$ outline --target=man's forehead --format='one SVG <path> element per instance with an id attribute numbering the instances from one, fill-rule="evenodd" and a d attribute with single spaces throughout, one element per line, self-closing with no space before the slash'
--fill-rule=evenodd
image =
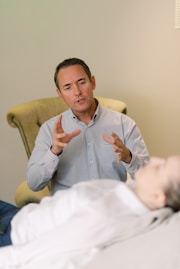
<path id="1" fill-rule="evenodd" d="M 86 78 L 87 76 L 87 75 L 82 66 L 80 65 L 74 65 L 72 66 L 64 67 L 61 69 L 59 71 L 57 76 L 59 81 L 64 80 L 69 80 L 73 79 Z"/>
<path id="2" fill-rule="evenodd" d="M 86 73 L 83 67 L 79 64 L 74 64 L 76 65 L 65 66 L 60 69 L 58 73 L 58 74 L 65 73 L 71 73 L 72 71 L 75 72 L 79 72 Z"/>

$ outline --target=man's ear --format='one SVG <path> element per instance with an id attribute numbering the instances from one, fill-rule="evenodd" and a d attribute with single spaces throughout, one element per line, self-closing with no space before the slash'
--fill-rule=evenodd
<path id="1" fill-rule="evenodd" d="M 96 81 L 94 76 L 91 77 L 91 82 L 93 90 L 95 89 L 96 85 Z"/>
<path id="2" fill-rule="evenodd" d="M 62 93 L 61 92 L 57 87 L 56 91 L 59 97 L 62 98 Z"/>

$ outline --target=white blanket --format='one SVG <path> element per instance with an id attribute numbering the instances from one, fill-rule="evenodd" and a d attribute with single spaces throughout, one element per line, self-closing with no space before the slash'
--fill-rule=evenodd
<path id="1" fill-rule="evenodd" d="M 39 268 L 48 269 L 77 269 L 82 268 L 95 259 L 99 254 L 97 253 L 104 253 L 104 247 L 110 248 L 116 242 L 123 244 L 127 242 L 127 248 L 123 248 L 123 252 L 116 252 L 113 259 L 121 259 L 121 254 L 128 259 L 123 265 L 126 269 L 137 267 L 126 267 L 126 263 L 131 262 L 131 253 L 129 249 L 134 238 L 140 238 L 141 245 L 145 247 L 148 242 L 144 241 L 146 237 L 151 239 L 154 245 L 151 245 L 152 251 L 156 245 L 158 239 L 158 234 L 155 233 L 156 238 L 152 238 L 150 235 L 160 227 L 172 225 L 173 223 L 180 224 L 180 217 L 172 218 L 172 211 L 168 209 L 163 209 L 151 212 L 145 216 L 139 218 L 132 223 L 129 223 L 126 230 L 122 231 L 121 232 L 118 237 L 110 239 L 108 242 L 105 242 L 93 248 L 67 252 L 59 252 L 58 245 L 60 239 L 56 238 L 56 230 L 54 233 L 43 236 L 26 244 L 17 246 L 9 246 L 0 249 L 0 269 L 35 269 Z M 133 251 L 135 258 L 138 249 L 135 245 L 132 251 Z M 163 228 L 164 232 L 160 239 L 162 239 L 166 231 L 171 231 L 171 229 L 167 230 Z M 48 238 L 52 238 L 54 236 L 49 245 L 48 243 Z M 96 268 L 109 268 L 104 266 L 103 265 L 103 257 L 102 262 L 102 267 Z M 88 269 L 95 268 L 97 267 L 88 267 Z M 168 269 L 178 269 L 174 267 Z M 143 249 L 141 254 L 143 255 Z M 141 269 L 147 268 L 145 267 Z"/>
<path id="2" fill-rule="evenodd" d="M 159 224 L 156 228 L 151 230 L 147 232 L 128 239 L 129 240 L 121 241 L 117 242 L 98 252 L 96 256 L 87 264 L 81 267 L 84 269 L 101 269 L 99 268 L 108 269 L 180 269 L 180 212 L 175 214 L 171 217 Z"/>

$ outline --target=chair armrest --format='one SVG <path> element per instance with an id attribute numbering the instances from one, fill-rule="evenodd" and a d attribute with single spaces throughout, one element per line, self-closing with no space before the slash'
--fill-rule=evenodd
<path id="1" fill-rule="evenodd" d="M 35 192 L 33 191 L 29 188 L 26 180 L 24 180 L 17 188 L 15 194 L 15 200 L 16 206 L 20 208 L 29 203 L 39 203 L 43 197 L 51 195 L 50 194 L 50 192 L 48 186 L 47 186 L 43 189 L 39 191 Z"/>

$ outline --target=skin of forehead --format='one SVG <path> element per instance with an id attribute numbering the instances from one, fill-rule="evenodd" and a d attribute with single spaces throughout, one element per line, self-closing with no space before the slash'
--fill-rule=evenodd
<path id="1" fill-rule="evenodd" d="M 78 73 L 78 77 L 75 79 L 78 80 L 80 79 L 78 78 L 88 78 L 88 76 L 85 71 L 81 65 L 71 65 L 73 66 L 63 67 L 63 68 L 59 70 L 57 77 L 60 84 L 62 81 L 60 80 L 64 79 L 68 81 L 65 82 L 65 84 L 69 84 L 73 78 L 75 74 L 75 78 L 76 77 Z M 67 69 L 69 69 L 69 73 L 68 71 Z M 65 85 L 60 85 L 63 86 Z M 74 81 L 76 82 L 78 81 Z"/>

